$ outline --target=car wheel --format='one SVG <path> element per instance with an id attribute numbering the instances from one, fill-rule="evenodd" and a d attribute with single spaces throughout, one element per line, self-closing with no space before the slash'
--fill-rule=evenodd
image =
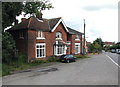
<path id="1" fill-rule="evenodd" d="M 71 61 L 67 60 L 67 64 L 68 63 Z"/>
<path id="2" fill-rule="evenodd" d="M 74 59 L 74 62 L 76 62 L 76 59 Z"/>

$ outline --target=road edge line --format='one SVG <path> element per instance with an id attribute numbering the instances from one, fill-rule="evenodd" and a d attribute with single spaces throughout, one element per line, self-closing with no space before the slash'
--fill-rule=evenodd
<path id="1" fill-rule="evenodd" d="M 107 55 L 106 55 L 112 62 L 120 68 L 120 67 L 112 58 Z"/>

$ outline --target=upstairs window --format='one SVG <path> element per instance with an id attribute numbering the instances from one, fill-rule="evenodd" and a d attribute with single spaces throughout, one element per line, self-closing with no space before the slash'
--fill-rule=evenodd
<path id="1" fill-rule="evenodd" d="M 37 39 L 45 39 L 45 32 L 39 31 L 37 33 Z"/>
<path id="2" fill-rule="evenodd" d="M 80 52 L 80 43 L 75 43 L 75 54 L 81 53 Z"/>
<path id="3" fill-rule="evenodd" d="M 62 39 L 62 33 L 61 32 L 57 32 L 56 35 L 56 39 Z"/>

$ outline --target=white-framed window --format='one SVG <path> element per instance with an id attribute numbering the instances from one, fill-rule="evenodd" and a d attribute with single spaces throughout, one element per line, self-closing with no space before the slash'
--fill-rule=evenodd
<path id="1" fill-rule="evenodd" d="M 54 52 L 55 50 L 55 55 L 59 56 L 60 55 L 66 54 L 65 47 L 64 45 L 57 45 L 53 48 L 55 49 Z"/>
<path id="2" fill-rule="evenodd" d="M 19 32 L 19 38 L 24 39 L 24 33 L 23 32 Z"/>
<path id="3" fill-rule="evenodd" d="M 37 39 L 45 39 L 45 32 L 41 31 L 38 31 L 37 34 Z"/>
<path id="4" fill-rule="evenodd" d="M 80 52 L 80 43 L 75 43 L 75 54 L 81 53 Z"/>
<path id="5" fill-rule="evenodd" d="M 62 33 L 60 32 L 56 32 L 56 39 L 62 39 Z"/>
<path id="6" fill-rule="evenodd" d="M 78 33 L 75 38 L 75 40 L 80 40 L 79 37 Z"/>
<path id="7" fill-rule="evenodd" d="M 46 52 L 44 51 L 46 51 L 45 47 L 45 43 L 37 43 L 36 46 L 36 58 L 41 58 L 46 56 Z"/>

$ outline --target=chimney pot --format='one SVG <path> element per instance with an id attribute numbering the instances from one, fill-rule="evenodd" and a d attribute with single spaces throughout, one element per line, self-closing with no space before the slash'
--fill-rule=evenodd
<path id="1" fill-rule="evenodd" d="M 26 18 L 22 18 L 21 20 L 22 22 L 26 20 Z"/>

